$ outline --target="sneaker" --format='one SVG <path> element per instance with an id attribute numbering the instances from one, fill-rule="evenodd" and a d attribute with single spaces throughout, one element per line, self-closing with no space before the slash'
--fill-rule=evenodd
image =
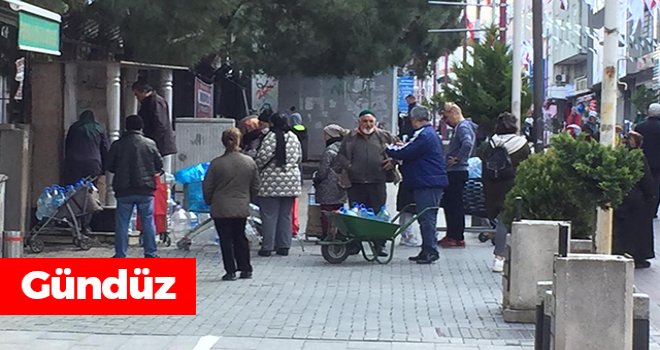
<path id="1" fill-rule="evenodd" d="M 405 244 L 406 246 L 411 247 L 420 247 L 422 244 L 419 240 L 414 237 L 413 237 L 409 239 L 405 242 Z"/>
<path id="2" fill-rule="evenodd" d="M 409 261 L 417 261 L 423 258 L 425 254 L 421 253 L 419 255 L 411 257 L 408 258 Z"/>
<path id="3" fill-rule="evenodd" d="M 465 248 L 465 242 L 464 240 L 458 241 L 454 239 L 450 238 L 447 238 L 447 240 L 443 242 L 444 241 L 439 242 L 438 244 L 444 248 Z"/>
<path id="4" fill-rule="evenodd" d="M 433 253 L 435 254 L 428 254 L 424 255 L 417 260 L 416 263 L 419 264 L 430 264 L 438 260 L 439 260 L 439 254 L 437 253 Z"/>
<path id="5" fill-rule="evenodd" d="M 503 272 L 504 268 L 504 259 L 496 258 L 495 257 L 492 269 L 492 271 L 496 273 L 500 273 Z"/>
<path id="6" fill-rule="evenodd" d="M 160 258 L 160 256 L 156 255 L 145 255 L 144 258 Z"/>
<path id="7" fill-rule="evenodd" d="M 236 274 L 234 273 L 226 273 L 222 278 L 223 281 L 235 281 L 236 279 Z"/>
<path id="8" fill-rule="evenodd" d="M 442 239 L 438 240 L 438 244 L 440 244 L 441 245 L 449 240 L 450 240 L 452 239 L 447 236 L 444 236 Z M 439 234 L 439 232 L 436 233 Z"/>

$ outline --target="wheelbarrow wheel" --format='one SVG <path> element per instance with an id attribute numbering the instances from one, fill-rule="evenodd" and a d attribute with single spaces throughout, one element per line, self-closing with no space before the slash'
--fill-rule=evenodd
<path id="1" fill-rule="evenodd" d="M 486 232 L 480 232 L 478 238 L 481 243 L 483 243 L 487 242 L 490 238 L 488 233 Z"/>
<path id="2" fill-rule="evenodd" d="M 321 248 L 322 255 L 326 261 L 332 264 L 337 264 L 341 263 L 347 259 L 350 254 L 349 250 L 346 244 L 339 244 L 335 245 L 323 245 Z"/>

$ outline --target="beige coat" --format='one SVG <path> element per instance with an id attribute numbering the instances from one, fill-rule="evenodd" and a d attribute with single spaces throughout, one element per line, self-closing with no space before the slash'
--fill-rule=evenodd
<path id="1" fill-rule="evenodd" d="M 210 165 L 203 183 L 204 200 L 211 206 L 211 216 L 214 218 L 245 218 L 249 216 L 249 203 L 255 199 L 258 193 L 260 186 L 260 181 L 257 166 L 253 159 L 238 152 L 230 152 L 213 160 Z"/>

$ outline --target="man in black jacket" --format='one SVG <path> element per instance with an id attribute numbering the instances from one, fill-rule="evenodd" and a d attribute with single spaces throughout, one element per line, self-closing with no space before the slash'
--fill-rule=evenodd
<path id="1" fill-rule="evenodd" d="M 410 118 L 412 110 L 419 105 L 416 101 L 416 97 L 412 95 L 408 95 L 405 99 L 408 104 L 408 111 L 406 117 L 399 117 L 399 138 L 405 142 L 409 141 L 412 138 L 414 131 Z"/>
<path id="2" fill-rule="evenodd" d="M 656 103 L 651 103 L 648 109 L 648 116 L 647 120 L 637 125 L 635 131 L 642 135 L 644 137 L 644 141 L 642 145 L 643 151 L 648 162 L 655 183 L 654 186 L 660 193 L 660 104 Z M 660 200 L 656 205 L 654 213 L 657 213 Z"/>
<path id="3" fill-rule="evenodd" d="M 154 193 L 156 189 L 156 175 L 163 172 L 163 161 L 154 141 L 145 137 L 142 132 L 144 125 L 142 118 L 134 114 L 126 119 L 126 133 L 118 140 L 113 143 L 108 155 L 108 171 L 114 173 L 113 186 L 117 203 L 116 214 L 115 249 L 115 258 L 126 258 L 128 243 L 128 230 L 133 210 L 136 205 L 142 225 L 142 232 L 144 244 L 144 258 L 157 258 L 156 250 L 154 215 Z"/>
<path id="4" fill-rule="evenodd" d="M 138 114 L 143 119 L 144 125 L 144 136 L 154 140 L 162 157 L 177 153 L 174 131 L 173 132 L 169 114 L 169 107 L 167 101 L 156 93 L 150 85 L 142 82 L 135 82 L 132 87 L 134 94 L 141 105 Z"/>

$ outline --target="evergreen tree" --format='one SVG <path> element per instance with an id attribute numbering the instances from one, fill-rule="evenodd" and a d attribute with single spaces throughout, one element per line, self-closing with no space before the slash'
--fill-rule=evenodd
<path id="1" fill-rule="evenodd" d="M 512 66 L 513 58 L 508 46 L 498 40 L 498 30 L 495 26 L 486 33 L 485 41 L 471 43 L 473 63 L 456 63 L 451 70 L 456 74 L 456 79 L 452 80 L 449 85 L 443 86 L 444 99 L 458 104 L 463 110 L 466 117 L 471 117 L 484 131 L 493 132 L 498 115 L 511 110 L 511 98 Z M 528 77 L 523 76 L 521 101 L 523 115 L 531 105 L 533 96 L 529 87 Z"/>

